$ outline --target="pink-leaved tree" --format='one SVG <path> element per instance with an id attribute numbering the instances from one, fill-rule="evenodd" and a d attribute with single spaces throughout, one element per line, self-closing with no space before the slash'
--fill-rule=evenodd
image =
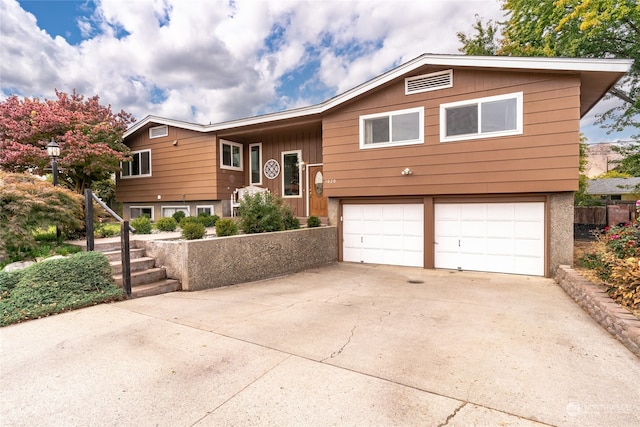
<path id="1" fill-rule="evenodd" d="M 99 103 L 99 96 L 94 96 L 86 99 L 75 91 L 69 94 L 55 90 L 57 99 L 41 101 L 37 98 L 21 98 L 12 95 L 0 104 L 0 169 L 10 172 L 19 172 L 32 171 L 41 175 L 51 170 L 51 161 L 45 149 L 52 138 L 60 145 L 60 156 L 57 161 L 59 170 L 59 183 L 81 194 L 94 182 L 106 179 L 113 173 L 119 170 L 120 162 L 128 160 L 129 150 L 122 142 L 122 135 L 129 125 L 135 121 L 132 115 L 123 111 L 116 114 L 112 113 L 111 106 L 104 106 Z"/>

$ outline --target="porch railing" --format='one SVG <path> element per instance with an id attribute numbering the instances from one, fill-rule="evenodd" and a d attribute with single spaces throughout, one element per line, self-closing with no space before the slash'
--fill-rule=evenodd
<path id="1" fill-rule="evenodd" d="M 129 232 L 135 233 L 135 229 L 128 222 L 124 220 L 89 189 L 85 189 L 85 215 L 86 237 L 86 247 L 87 251 L 93 251 L 95 247 L 94 235 L 93 200 L 119 222 L 121 230 L 120 234 L 121 238 L 120 242 L 121 252 L 122 274 L 123 286 L 128 298 L 131 296 L 131 266 L 130 255 Z"/>

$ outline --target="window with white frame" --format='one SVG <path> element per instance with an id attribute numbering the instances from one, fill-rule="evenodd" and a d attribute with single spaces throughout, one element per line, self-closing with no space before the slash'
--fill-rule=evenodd
<path id="1" fill-rule="evenodd" d="M 123 178 L 127 178 L 151 176 L 151 150 L 142 150 L 132 152 L 132 160 L 127 162 L 121 162 L 121 172 L 120 176 Z"/>
<path id="2" fill-rule="evenodd" d="M 163 206 L 161 209 L 162 213 L 162 217 L 170 217 L 177 212 L 180 211 L 184 212 L 186 216 L 190 216 L 190 210 L 188 206 Z"/>
<path id="3" fill-rule="evenodd" d="M 282 152 L 282 191 L 283 197 L 301 197 L 301 150 L 292 151 Z"/>
<path id="4" fill-rule="evenodd" d="M 258 185 L 262 185 L 262 144 L 260 143 L 249 144 L 250 166 L 250 184 Z"/>
<path id="5" fill-rule="evenodd" d="M 143 215 L 147 216 L 149 219 L 153 220 L 153 207 L 149 206 L 132 206 L 129 208 L 130 218 L 130 219 L 134 219 L 139 217 Z"/>
<path id="6" fill-rule="evenodd" d="M 243 148 L 242 144 L 230 141 L 224 140 L 220 140 L 220 167 L 224 169 L 239 170 L 243 170 Z"/>
<path id="7" fill-rule="evenodd" d="M 360 116 L 360 148 L 362 149 L 417 144 L 422 144 L 424 141 L 424 107 L 415 108 L 383 113 Z"/>
<path id="8" fill-rule="evenodd" d="M 523 134 L 523 92 L 509 94 L 444 104 L 440 105 L 440 124 L 441 142 L 452 141 Z"/>
<path id="9" fill-rule="evenodd" d="M 162 126 L 158 126 L 149 128 L 149 138 L 151 139 L 163 137 L 168 136 L 168 126 L 164 125 Z"/>
<path id="10" fill-rule="evenodd" d="M 196 214 L 197 216 L 201 214 L 201 213 L 211 215 L 215 214 L 214 213 L 214 209 L 213 205 L 205 205 L 203 206 L 196 206 Z"/>

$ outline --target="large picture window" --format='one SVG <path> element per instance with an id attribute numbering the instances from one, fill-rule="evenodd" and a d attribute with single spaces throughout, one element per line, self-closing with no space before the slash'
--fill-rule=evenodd
<path id="1" fill-rule="evenodd" d="M 451 141 L 522 134 L 523 113 L 522 100 L 524 95 L 520 92 L 510 94 L 445 104 L 440 105 L 441 141 Z"/>
<path id="2" fill-rule="evenodd" d="M 221 140 L 220 143 L 220 167 L 224 169 L 243 170 L 243 154 L 242 145 L 231 141 Z"/>
<path id="3" fill-rule="evenodd" d="M 283 197 L 301 197 L 301 164 L 300 166 L 301 158 L 301 150 L 282 152 L 282 191 Z"/>
<path id="4" fill-rule="evenodd" d="M 250 162 L 250 184 L 255 185 L 262 185 L 262 158 L 261 153 L 262 143 L 256 143 L 249 146 Z"/>
<path id="5" fill-rule="evenodd" d="M 424 142 L 424 107 L 409 109 L 385 113 L 360 116 L 360 148 L 375 148 L 401 145 L 420 144 Z"/>
<path id="6" fill-rule="evenodd" d="M 124 178 L 151 176 L 151 150 L 144 150 L 140 151 L 134 151 L 132 154 L 132 160 L 128 162 L 121 162 L 121 177 Z"/>

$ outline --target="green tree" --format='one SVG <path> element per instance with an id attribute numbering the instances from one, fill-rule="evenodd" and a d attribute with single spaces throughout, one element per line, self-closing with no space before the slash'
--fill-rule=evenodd
<path id="1" fill-rule="evenodd" d="M 621 101 L 599 116 L 599 124 L 611 131 L 619 131 L 630 127 L 640 129 L 640 44 L 640 5 L 637 0 L 503 0 L 506 21 L 499 23 L 503 35 L 495 54 L 500 55 L 561 57 L 624 58 L 635 59 L 631 70 L 610 92 L 609 97 L 618 97 Z M 486 25 L 479 18 L 474 26 L 475 34 L 459 38 L 463 45 L 461 51 L 468 54 L 475 52 L 491 51 L 497 43 L 487 36 L 491 27 L 493 35 L 498 30 L 490 20 Z"/>
<path id="2" fill-rule="evenodd" d="M 475 33 L 468 34 L 463 32 L 456 32 L 457 37 L 463 46 L 458 50 L 467 55 L 494 56 L 498 53 L 500 43 L 498 38 L 499 30 L 499 24 L 489 20 L 484 24 L 479 15 L 475 15 L 476 22 L 473 26 Z"/>
<path id="3" fill-rule="evenodd" d="M 25 174 L 8 173 L 0 171 L 0 259 L 19 260 L 28 255 L 37 245 L 33 233 L 37 228 L 45 228 L 55 224 L 61 227 L 63 231 L 73 231 L 82 227 L 83 210 L 82 199 L 79 195 L 61 187 L 54 187 L 49 183 L 31 175 Z"/>
<path id="4" fill-rule="evenodd" d="M 56 90 L 56 100 L 20 99 L 14 95 L 0 103 L 0 168 L 9 172 L 19 172 L 32 171 L 42 175 L 51 163 L 46 152 L 45 147 L 52 138 L 59 144 L 61 152 L 58 162 L 60 177 L 60 184 L 81 194 L 94 182 L 109 178 L 111 174 L 119 170 L 121 161 L 126 161 L 129 150 L 122 142 L 122 136 L 128 125 L 134 121 L 131 115 L 123 111 L 113 114 L 110 107 L 101 105 L 97 96 L 86 99 L 74 91 L 71 95 Z"/>
<path id="5" fill-rule="evenodd" d="M 618 146 L 614 146 L 613 150 L 619 153 L 623 156 L 623 159 L 619 161 L 617 165 L 613 170 L 620 173 L 635 177 L 640 177 L 640 143 L 631 144 Z"/>

